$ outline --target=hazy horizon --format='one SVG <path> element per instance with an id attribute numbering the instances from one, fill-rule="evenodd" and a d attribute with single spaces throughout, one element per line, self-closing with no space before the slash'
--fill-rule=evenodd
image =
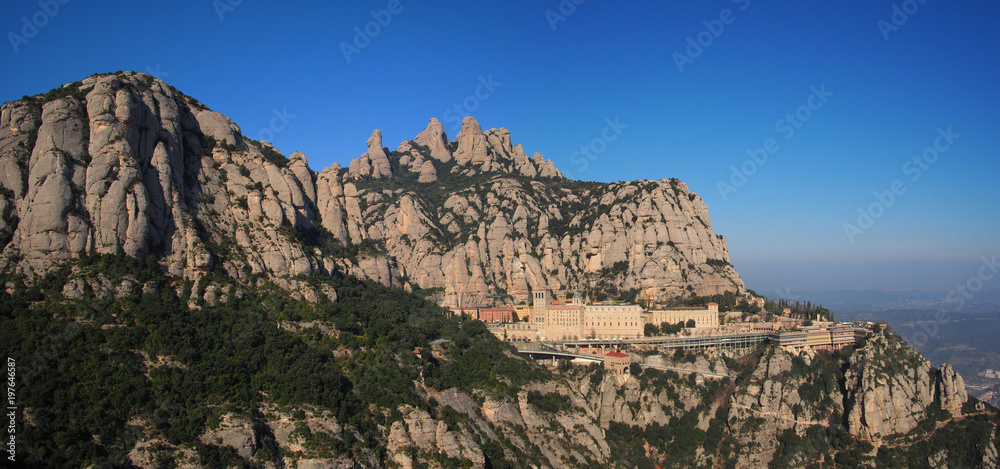
<path id="1" fill-rule="evenodd" d="M 735 267 L 749 288 L 757 289 L 759 293 L 769 292 L 770 297 L 775 290 L 869 290 L 892 291 L 947 291 L 967 283 L 969 278 L 978 275 L 978 268 L 983 265 L 982 258 L 950 261 L 899 261 L 836 263 L 832 262 L 814 263 L 803 262 L 745 263 L 734 262 Z M 995 285 L 988 281 L 984 285 L 983 290 L 1000 290 L 1000 281 Z"/>

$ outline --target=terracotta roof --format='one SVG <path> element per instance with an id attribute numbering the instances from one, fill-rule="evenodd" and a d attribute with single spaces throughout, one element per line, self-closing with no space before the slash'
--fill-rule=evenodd
<path id="1" fill-rule="evenodd" d="M 605 355 L 611 357 L 622 358 L 629 357 L 629 355 L 623 353 L 615 352 L 610 352 Z"/>

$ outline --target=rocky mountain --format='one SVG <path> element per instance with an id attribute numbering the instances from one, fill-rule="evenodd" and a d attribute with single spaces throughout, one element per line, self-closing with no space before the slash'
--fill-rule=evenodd
<path id="1" fill-rule="evenodd" d="M 483 131 L 475 118 L 467 117 L 453 142 L 435 118 L 420 134 L 390 152 L 377 129 L 367 141 L 367 150 L 343 169 L 337 164 L 315 173 L 300 152 L 286 158 L 267 143 L 248 140 L 231 120 L 147 74 L 119 73 L 93 76 L 42 95 L 5 103 L 0 110 L 0 267 L 31 275 L 44 273 L 81 254 L 122 252 L 137 257 L 153 256 L 169 274 L 193 280 L 216 268 L 237 279 L 263 278 L 297 290 L 296 276 L 341 271 L 393 285 L 429 290 L 444 302 L 484 303 L 488 297 L 525 302 L 531 289 L 550 288 L 563 297 L 574 290 L 661 301 L 679 295 L 743 291 L 743 283 L 730 264 L 725 239 L 712 231 L 705 202 L 677 180 L 590 183 L 568 180 L 539 153 L 529 157 L 504 128 Z"/>
<path id="2" fill-rule="evenodd" d="M 470 118 L 452 142 L 437 122 L 391 152 L 375 130 L 365 152 L 344 169 L 335 165 L 315 174 L 300 153 L 284 157 L 266 143 L 245 139 L 236 124 L 165 84 L 141 73 L 101 75 L 0 106 L 0 354 L 8 358 L 8 399 L 17 439 L 10 461 L 29 467 L 496 468 L 813 467 L 997 467 L 998 410 L 967 395 L 962 378 L 948 365 L 935 368 L 891 331 L 880 327 L 864 343 L 838 351 L 791 353 L 769 344 L 744 352 L 626 349 L 634 358 L 626 376 L 599 366 L 529 361 L 494 336 L 482 322 L 446 314 L 432 299 L 505 293 L 516 302 L 538 287 L 660 299 L 681 294 L 743 290 L 720 237 L 712 233 L 704 203 L 677 180 L 600 184 L 566 180 L 544 157 L 527 155 L 503 129 L 484 131 Z"/>

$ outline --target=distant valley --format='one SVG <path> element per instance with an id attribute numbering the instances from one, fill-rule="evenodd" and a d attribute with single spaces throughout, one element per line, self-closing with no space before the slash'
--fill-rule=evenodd
<path id="1" fill-rule="evenodd" d="M 844 311 L 837 314 L 837 319 L 885 321 L 905 340 L 935 365 L 950 363 L 963 377 L 970 395 L 979 396 L 995 405 L 1000 403 L 1000 379 L 983 377 L 984 371 L 1000 369 L 1000 344 L 997 340 L 1000 335 L 1000 308 L 990 310 L 980 307 L 981 312 L 956 312 L 945 309 L 901 309 L 877 311 Z"/>

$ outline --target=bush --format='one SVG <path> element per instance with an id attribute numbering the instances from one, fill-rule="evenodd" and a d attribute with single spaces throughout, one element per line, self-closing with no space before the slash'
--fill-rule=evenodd
<path id="1" fill-rule="evenodd" d="M 527 395 L 527 403 L 535 407 L 544 412 L 553 414 L 572 409 L 572 405 L 566 397 L 556 393 L 547 393 L 543 394 L 537 391 L 529 391 Z"/>
<path id="2" fill-rule="evenodd" d="M 588 366 L 588 372 L 590 375 L 589 381 L 590 380 L 592 386 L 595 386 L 601 383 L 606 373 L 606 369 L 601 364 L 595 363 Z"/>

